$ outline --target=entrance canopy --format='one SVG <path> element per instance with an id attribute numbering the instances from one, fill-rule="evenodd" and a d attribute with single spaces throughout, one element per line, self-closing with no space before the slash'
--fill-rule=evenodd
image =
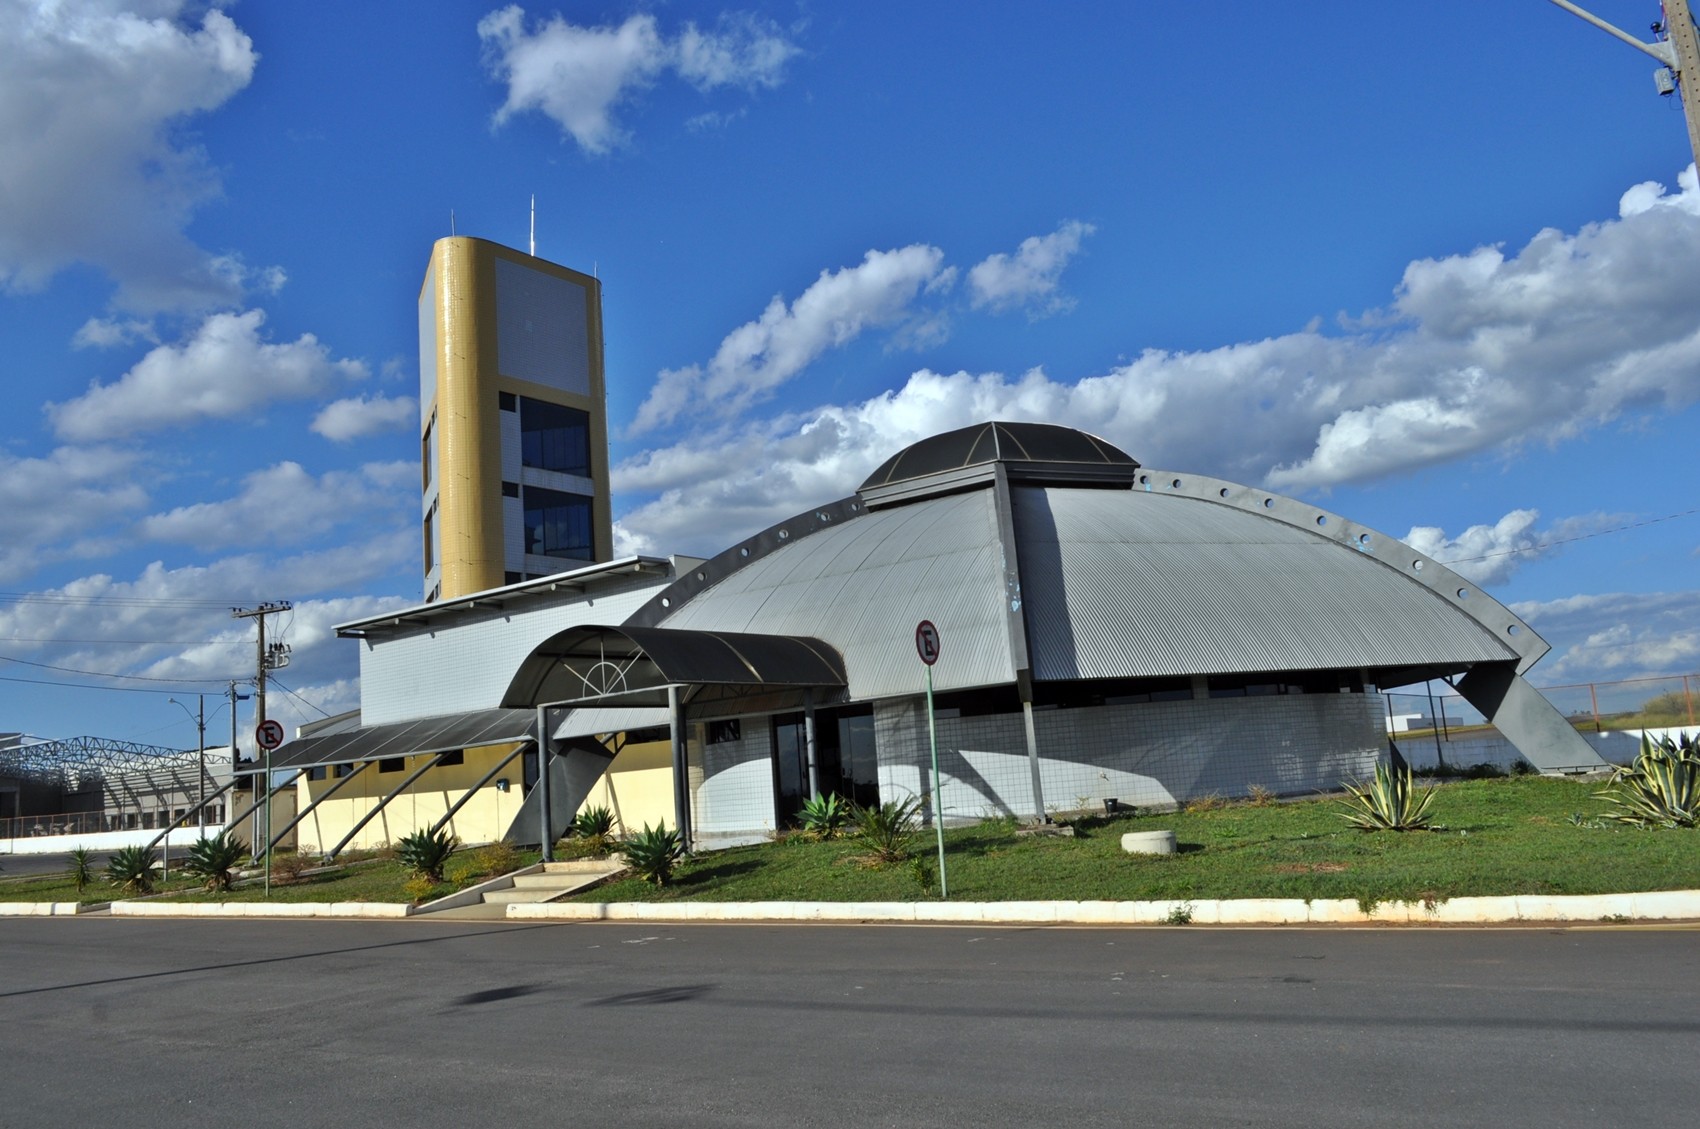
<path id="1" fill-rule="evenodd" d="M 272 755 L 272 770 L 305 768 L 443 752 L 533 739 L 535 724 L 535 712 L 523 709 L 491 709 L 360 728 L 351 731 L 301 738 L 286 744 Z"/>
<path id="2" fill-rule="evenodd" d="M 511 709 L 544 704 L 616 700 L 627 705 L 665 705 L 671 687 L 723 686 L 747 691 L 847 686 L 843 657 L 827 643 L 811 637 L 686 630 L 650 627 L 585 625 L 565 630 L 539 644 L 521 665 L 501 703 Z"/>

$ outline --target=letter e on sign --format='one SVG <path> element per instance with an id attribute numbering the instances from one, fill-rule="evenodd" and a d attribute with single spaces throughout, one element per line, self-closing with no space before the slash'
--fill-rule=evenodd
<path id="1" fill-rule="evenodd" d="M 256 743 L 263 749 L 270 750 L 275 749 L 283 744 L 285 734 L 282 725 L 273 719 L 268 719 L 257 727 L 255 735 Z"/>
<path id="2" fill-rule="evenodd" d="M 929 666 L 935 665 L 940 655 L 941 642 L 938 630 L 931 621 L 923 620 L 915 628 L 915 643 L 917 652 L 923 663 Z"/>

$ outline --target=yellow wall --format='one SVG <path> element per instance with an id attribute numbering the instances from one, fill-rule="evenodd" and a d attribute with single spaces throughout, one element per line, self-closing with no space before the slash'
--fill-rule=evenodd
<path id="1" fill-rule="evenodd" d="M 509 744 L 464 751 L 465 764 L 430 770 L 372 820 L 346 849 L 376 848 L 395 843 L 414 830 L 430 827 L 481 777 L 516 747 Z M 307 816 L 297 831 L 301 851 L 329 851 L 382 798 L 419 766 L 420 757 L 408 756 L 403 773 L 380 773 L 375 761 Z M 454 815 L 448 829 L 465 844 L 495 841 L 508 829 L 524 801 L 522 757 L 514 759 L 497 777 L 511 782 L 508 792 L 500 792 L 494 779 Z M 296 787 L 303 807 L 341 781 L 331 779 L 308 781 L 304 772 Z"/>
<path id="2" fill-rule="evenodd" d="M 510 744 L 464 751 L 465 764 L 429 770 L 366 825 L 345 850 L 378 848 L 393 844 L 413 831 L 431 827 L 470 787 L 516 747 Z M 674 813 L 669 743 L 661 741 L 629 745 L 621 750 L 580 810 L 604 805 L 614 812 L 620 833 L 635 832 L 650 824 L 674 825 Z M 296 831 L 300 851 L 323 853 L 333 848 L 364 815 L 421 764 L 419 756 L 408 756 L 403 772 L 381 773 L 375 761 L 309 814 Z M 455 814 L 448 827 L 464 844 L 491 842 L 506 834 L 524 801 L 522 756 L 511 761 L 496 777 L 511 782 L 508 792 L 500 792 L 493 780 Z M 309 780 L 304 772 L 297 782 L 296 798 L 303 809 L 339 783 L 339 779 Z"/>
<path id="3" fill-rule="evenodd" d="M 667 740 L 626 745 L 616 756 L 609 768 L 580 809 L 607 807 L 614 813 L 620 833 L 637 833 L 647 825 L 664 824 L 671 828 L 675 822 L 670 746 Z"/>

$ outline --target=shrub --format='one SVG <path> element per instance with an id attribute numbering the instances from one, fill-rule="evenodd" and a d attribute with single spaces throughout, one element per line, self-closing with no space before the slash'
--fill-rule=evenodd
<path id="1" fill-rule="evenodd" d="M 1419 791 L 1415 788 L 1411 769 L 1392 769 L 1385 765 L 1378 765 L 1372 781 L 1361 783 L 1348 781 L 1343 784 L 1349 797 L 1337 801 L 1345 810 L 1339 814 L 1351 825 L 1365 831 L 1387 830 L 1400 831 L 1427 829 L 1431 822 L 1430 808 L 1435 794 L 1432 787 Z"/>
<path id="2" fill-rule="evenodd" d="M 413 874 L 427 879 L 433 884 L 443 882 L 445 866 L 458 844 L 458 840 L 444 829 L 434 832 L 422 828 L 403 837 L 397 845 L 397 857 Z"/>
<path id="3" fill-rule="evenodd" d="M 913 852 L 921 803 L 917 796 L 904 801 L 889 801 L 876 808 L 857 805 L 853 808 L 852 816 L 857 826 L 857 840 L 871 851 L 876 860 L 883 863 L 899 862 L 908 858 Z"/>
<path id="4" fill-rule="evenodd" d="M 475 856 L 476 869 L 480 874 L 493 875 L 501 875 L 520 868 L 520 852 L 510 841 L 502 839 L 488 844 L 478 850 Z"/>
<path id="5" fill-rule="evenodd" d="M 144 895 L 152 893 L 154 888 L 154 869 L 159 861 L 158 851 L 143 845 L 133 845 L 117 849 L 109 859 L 107 867 L 107 876 L 110 883 L 130 893 Z"/>
<path id="6" fill-rule="evenodd" d="M 321 861 L 308 854 L 298 851 L 286 853 L 276 853 L 272 863 L 272 879 L 282 884 L 291 884 L 301 881 L 305 872 L 321 865 Z"/>
<path id="7" fill-rule="evenodd" d="M 208 891 L 229 891 L 233 884 L 236 871 L 248 853 L 248 845 L 232 833 L 223 831 L 212 837 L 201 836 L 190 848 L 184 870 L 202 880 Z"/>
<path id="8" fill-rule="evenodd" d="M 441 883 L 423 874 L 416 873 L 403 883 L 402 889 L 405 896 L 415 905 L 435 897 L 441 891 Z"/>
<path id="9" fill-rule="evenodd" d="M 629 838 L 621 848 L 627 862 L 638 876 L 659 886 L 664 885 L 671 879 L 673 868 L 683 854 L 682 840 L 676 831 L 669 831 L 663 824 L 653 827 L 646 825 L 642 832 Z"/>
<path id="10" fill-rule="evenodd" d="M 70 851 L 70 869 L 69 876 L 80 896 L 94 879 L 92 854 L 89 848 L 80 846 Z"/>
<path id="11" fill-rule="evenodd" d="M 1700 827 L 1700 743 L 1685 735 L 1679 742 L 1666 737 L 1655 741 L 1643 736 L 1641 751 L 1631 766 L 1614 770 L 1606 789 L 1596 795 L 1614 808 L 1606 817 L 1613 821 L 1643 827 Z"/>
<path id="12" fill-rule="evenodd" d="M 1277 798 L 1277 794 L 1269 788 L 1259 783 L 1253 783 L 1248 786 L 1247 795 L 1247 802 L 1253 806 L 1262 807 L 1274 804 Z"/>
<path id="13" fill-rule="evenodd" d="M 850 807 L 841 797 L 833 793 L 824 793 L 806 800 L 798 817 L 804 831 L 812 837 L 821 840 L 830 840 L 839 837 L 848 825 L 852 815 Z"/>

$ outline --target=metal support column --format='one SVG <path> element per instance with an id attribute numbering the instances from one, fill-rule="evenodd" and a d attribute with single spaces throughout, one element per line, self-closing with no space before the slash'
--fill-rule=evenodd
<path id="1" fill-rule="evenodd" d="M 550 738 L 548 726 L 548 706 L 539 704 L 536 708 L 536 719 L 538 762 L 538 791 L 540 828 L 539 837 L 542 862 L 553 861 L 552 847 L 555 836 L 552 821 L 550 786 Z"/>
<path id="2" fill-rule="evenodd" d="M 391 802 L 414 783 L 421 776 L 435 766 L 444 754 L 438 753 L 429 757 L 424 764 L 408 775 L 393 789 L 378 801 L 372 810 L 359 820 L 347 834 L 325 857 L 333 860 L 354 838 L 373 819 Z"/>
<path id="3" fill-rule="evenodd" d="M 1034 810 L 1034 819 L 1037 824 L 1044 824 L 1047 820 L 1042 790 L 1042 783 L 1035 723 L 1031 701 L 1024 700 L 1022 704 L 1026 743 L 1030 768 Z"/>
<path id="4" fill-rule="evenodd" d="M 816 722 L 812 688 L 805 688 L 804 695 L 805 749 L 810 798 L 818 801 L 820 794 L 817 759 Z"/>
<path id="5" fill-rule="evenodd" d="M 668 690 L 669 724 L 673 772 L 675 815 L 676 826 L 682 846 L 687 852 L 691 849 L 689 781 L 684 721 L 678 686 L 670 686 Z"/>

